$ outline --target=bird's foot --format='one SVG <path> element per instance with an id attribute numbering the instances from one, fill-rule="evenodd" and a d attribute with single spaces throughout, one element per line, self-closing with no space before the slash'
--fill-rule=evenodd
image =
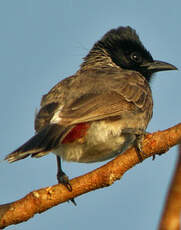
<path id="1" fill-rule="evenodd" d="M 137 134 L 137 137 L 135 142 L 136 150 L 137 155 L 140 161 L 141 163 L 147 155 L 143 152 L 142 147 L 143 141 L 145 137 L 145 136 L 147 133 L 148 132 L 144 132 L 140 134 Z"/>
<path id="2" fill-rule="evenodd" d="M 62 171 L 57 173 L 57 177 L 58 183 L 63 184 L 68 190 L 68 191 L 72 192 L 72 187 L 69 181 L 69 179 L 67 175 Z M 74 198 L 70 199 L 71 202 L 76 206 L 77 205 Z"/>
<path id="3" fill-rule="evenodd" d="M 62 172 L 57 173 L 57 177 L 58 183 L 63 184 L 68 190 L 69 191 L 71 192 L 72 191 L 72 187 L 69 181 L 69 179 L 67 175 L 62 171 Z"/>
<path id="4" fill-rule="evenodd" d="M 146 155 L 142 149 L 142 144 L 145 137 L 148 132 L 144 132 L 144 133 L 137 135 L 136 144 L 136 149 L 137 155 L 141 163 L 147 156 L 147 153 Z M 155 160 L 156 156 L 156 155 L 155 153 L 152 157 L 152 160 Z"/>

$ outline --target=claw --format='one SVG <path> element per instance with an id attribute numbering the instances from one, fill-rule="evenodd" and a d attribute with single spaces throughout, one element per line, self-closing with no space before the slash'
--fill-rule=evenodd
<path id="1" fill-rule="evenodd" d="M 62 184 L 67 188 L 69 192 L 72 192 L 72 187 L 69 181 L 69 178 L 68 177 L 64 172 L 61 167 L 61 161 L 60 157 L 57 156 L 57 164 L 58 168 L 57 177 L 58 183 Z M 73 197 L 72 199 L 69 200 L 76 206 L 77 205 Z"/>
<path id="2" fill-rule="evenodd" d="M 142 143 L 146 134 L 146 132 L 138 135 L 137 134 L 136 142 L 135 140 L 136 144 L 135 142 L 137 155 L 138 157 L 140 162 L 142 162 L 144 159 L 144 155 L 146 157 L 147 156 L 142 150 Z"/>
<path id="3" fill-rule="evenodd" d="M 70 201 L 74 204 L 72 205 L 77 206 L 77 203 L 76 203 L 74 198 L 70 199 Z M 68 202 L 69 202 L 69 201 L 68 200 Z"/>
<path id="4" fill-rule="evenodd" d="M 68 190 L 68 191 L 72 192 L 72 187 L 70 183 L 67 175 L 62 171 L 61 173 L 57 173 L 57 177 L 58 183 L 63 184 Z M 73 198 L 69 200 L 75 205 L 76 207 L 77 205 L 74 198 Z"/>
<path id="5" fill-rule="evenodd" d="M 72 191 L 72 187 L 69 181 L 69 179 L 67 175 L 62 171 L 61 173 L 57 173 L 57 177 L 58 183 L 62 184 L 71 192 Z"/>

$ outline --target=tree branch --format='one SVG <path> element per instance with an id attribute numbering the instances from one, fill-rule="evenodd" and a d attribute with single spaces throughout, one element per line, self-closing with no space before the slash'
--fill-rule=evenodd
<path id="1" fill-rule="evenodd" d="M 159 230 L 180 230 L 181 225 L 180 221 L 181 223 L 181 145 L 179 145 L 178 159 L 176 165 L 175 172 L 173 176 L 169 191 L 167 197 L 162 217 L 160 223 Z"/>
<path id="2" fill-rule="evenodd" d="M 137 155 L 135 148 L 131 148 L 108 163 L 101 167 L 91 172 L 79 177 L 75 178 L 70 181 L 73 189 L 70 193 L 64 186 L 60 184 L 36 190 L 28 194 L 23 198 L 17 201 L 8 204 L 0 205 L 0 229 L 10 225 L 19 223 L 27 220 L 34 216 L 37 213 L 41 213 L 52 207 L 76 197 L 94 190 L 108 186 L 112 184 L 117 180 L 121 178 L 125 172 L 140 162 Z M 142 158 L 145 159 L 156 154 L 161 154 L 166 152 L 173 146 L 181 142 L 181 123 L 173 127 L 163 131 L 159 131 L 152 134 L 147 134 L 143 142 L 142 150 L 143 150 Z"/>

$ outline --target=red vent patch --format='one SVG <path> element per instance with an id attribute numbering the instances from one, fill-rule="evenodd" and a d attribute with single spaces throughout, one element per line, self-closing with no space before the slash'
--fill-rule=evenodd
<path id="1" fill-rule="evenodd" d="M 63 139 L 62 144 L 65 144 L 73 142 L 78 139 L 83 138 L 86 134 L 87 131 L 90 126 L 90 124 L 88 123 L 81 123 L 77 125 L 67 134 L 67 136 Z"/>

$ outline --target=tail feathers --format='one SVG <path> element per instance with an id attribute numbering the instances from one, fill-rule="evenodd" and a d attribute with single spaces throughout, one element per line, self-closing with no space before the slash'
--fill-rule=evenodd
<path id="1" fill-rule="evenodd" d="M 6 156 L 5 159 L 6 160 L 11 163 L 25 158 L 29 156 L 30 155 L 33 157 L 40 157 L 46 154 L 55 148 L 59 144 L 66 134 L 71 128 L 69 127 L 64 127 L 57 124 L 52 124 L 48 125 L 30 139 L 24 144 L 14 151 Z"/>

